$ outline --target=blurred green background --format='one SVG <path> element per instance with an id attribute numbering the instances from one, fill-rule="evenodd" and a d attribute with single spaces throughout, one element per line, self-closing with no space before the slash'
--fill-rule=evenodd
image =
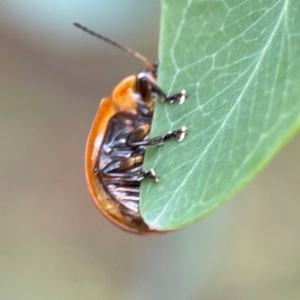
<path id="1" fill-rule="evenodd" d="M 123 232 L 108 222 L 97 210 L 87 191 L 84 173 L 84 155 L 86 138 L 101 98 L 110 94 L 113 88 L 120 80 L 142 68 L 141 63 L 118 50 L 81 32 L 71 25 L 75 20 L 141 52 L 152 60 L 157 58 L 159 31 L 160 1 L 109 0 L 105 1 L 39 1 L 3 0 L 0 5 L 0 139 L 1 143 L 0 168 L 0 300 L 67 299 L 146 299 L 300 299 L 300 160 L 300 135 L 296 137 L 250 185 L 233 200 L 199 223 L 174 233 L 153 237 L 140 237 Z"/>

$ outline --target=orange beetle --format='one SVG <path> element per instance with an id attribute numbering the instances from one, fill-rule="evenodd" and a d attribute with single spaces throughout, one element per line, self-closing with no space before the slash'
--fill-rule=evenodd
<path id="1" fill-rule="evenodd" d="M 159 95 L 162 100 L 171 103 L 175 102 L 181 104 L 185 101 L 187 94 L 185 90 L 168 97 L 156 84 L 157 64 L 152 64 L 144 57 L 138 53 L 88 29 L 74 22 L 75 26 L 124 50 L 131 53 L 146 63 L 146 70 L 128 77 L 118 84 L 114 90 L 111 97 L 102 99 L 88 138 L 86 150 L 86 174 L 89 190 L 97 206 L 108 219 L 123 229 L 133 233 L 142 234 L 156 234 L 164 232 L 152 229 L 145 223 L 139 211 L 140 191 L 140 180 L 147 178 L 159 181 L 153 169 L 145 172 L 142 168 L 144 156 L 147 145 L 162 145 L 166 140 L 174 138 L 179 141 L 183 140 L 187 132 L 185 126 L 179 129 L 149 140 L 149 134 L 153 115 L 154 103 L 154 96 Z"/>

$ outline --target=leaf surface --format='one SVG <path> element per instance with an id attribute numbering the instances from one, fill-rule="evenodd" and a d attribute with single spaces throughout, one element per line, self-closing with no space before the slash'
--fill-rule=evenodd
<path id="1" fill-rule="evenodd" d="M 160 179 L 159 184 L 146 179 L 142 184 L 141 195 L 141 212 L 145 220 L 151 227 L 163 230 L 180 228 L 202 218 L 230 198 L 258 172 L 299 128 L 300 120 L 300 2 L 296 0 L 247 0 L 243 1 L 231 0 L 215 1 L 175 0 L 162 0 L 162 14 L 159 58 L 160 62 L 158 85 L 170 95 L 184 88 L 188 91 L 189 97 L 184 104 L 180 105 L 157 102 L 151 132 L 152 137 L 162 135 L 171 130 L 177 129 L 185 125 L 190 132 L 183 142 L 171 141 L 160 147 L 147 147 L 144 169 L 154 168 Z"/>

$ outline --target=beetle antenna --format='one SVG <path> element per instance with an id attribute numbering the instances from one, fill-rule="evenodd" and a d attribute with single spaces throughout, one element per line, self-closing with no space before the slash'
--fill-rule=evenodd
<path id="1" fill-rule="evenodd" d="M 102 35 L 97 33 L 78 23 L 73 23 L 74 25 L 75 26 L 91 35 L 103 40 L 116 47 L 122 50 L 131 54 L 137 58 L 141 60 L 145 63 L 148 68 L 150 68 L 152 67 L 152 63 L 150 63 L 148 59 L 139 53 L 135 51 L 128 47 L 121 45 L 118 43 Z"/>

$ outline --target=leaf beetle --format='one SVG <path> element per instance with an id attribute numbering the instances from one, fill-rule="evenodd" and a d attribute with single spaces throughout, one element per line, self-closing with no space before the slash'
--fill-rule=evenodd
<path id="1" fill-rule="evenodd" d="M 187 97 L 187 92 L 183 90 L 168 97 L 158 86 L 156 81 L 157 75 L 158 63 L 151 64 L 145 57 L 129 48 L 123 46 L 77 23 L 73 23 L 76 27 L 121 49 L 132 54 L 146 64 L 146 69 L 136 75 L 129 76 L 120 82 L 112 92 L 112 96 L 102 99 L 91 128 L 86 147 L 85 165 L 86 175 L 89 190 L 97 206 L 105 216 L 115 224 L 127 231 L 139 234 L 157 234 L 165 232 L 152 229 L 145 223 L 139 211 L 140 195 L 140 181 L 147 178 L 158 181 L 158 177 L 153 169 L 149 170 L 143 170 L 143 163 L 146 147 L 152 145 L 161 145 L 169 139 L 176 139 L 180 142 L 185 138 L 187 131 L 185 126 L 161 136 L 149 138 L 156 95 L 164 102 L 182 104 Z"/>

